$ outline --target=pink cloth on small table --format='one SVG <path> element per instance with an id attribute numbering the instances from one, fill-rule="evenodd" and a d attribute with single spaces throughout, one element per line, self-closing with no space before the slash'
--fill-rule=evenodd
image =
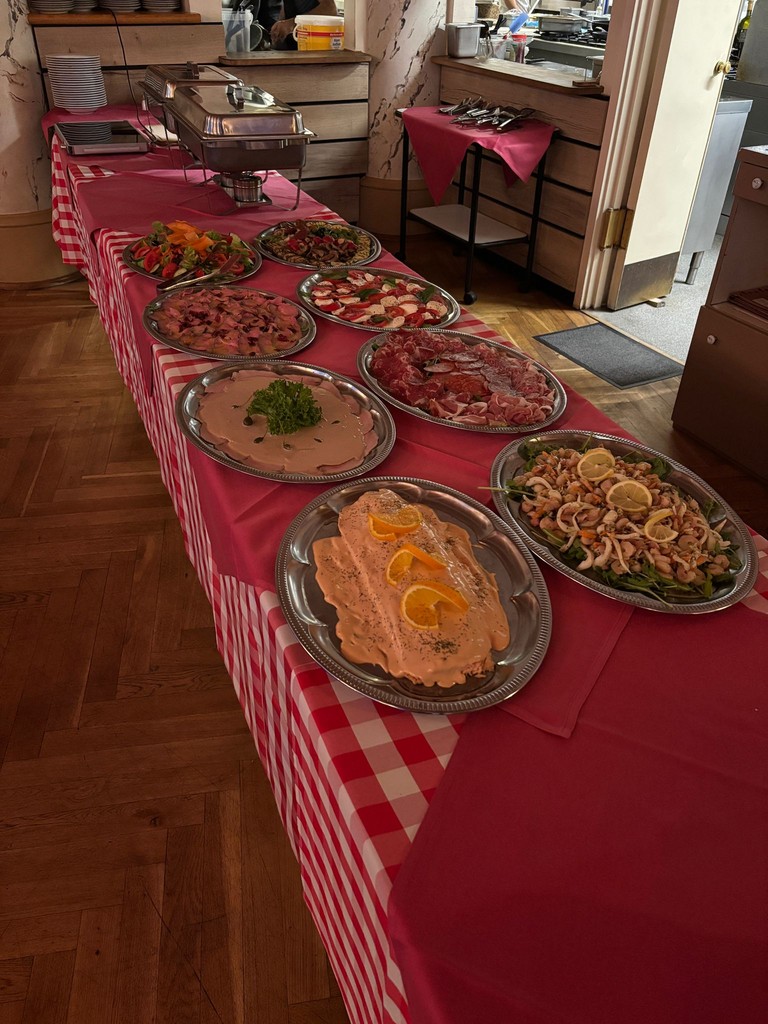
<path id="1" fill-rule="evenodd" d="M 497 155 L 503 160 L 507 183 L 511 184 L 517 179 L 523 182 L 528 180 L 549 146 L 555 126 L 533 119 L 525 119 L 517 129 L 501 134 L 452 124 L 449 117 L 438 113 L 438 107 L 417 107 L 403 110 L 403 120 L 426 183 L 435 204 L 440 202 L 467 150 L 474 142 Z"/>

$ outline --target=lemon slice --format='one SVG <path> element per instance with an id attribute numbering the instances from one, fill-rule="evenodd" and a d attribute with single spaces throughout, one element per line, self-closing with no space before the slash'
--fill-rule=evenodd
<path id="1" fill-rule="evenodd" d="M 607 493 L 606 499 L 609 504 L 623 511 L 630 513 L 636 513 L 646 511 L 651 507 L 653 499 L 650 491 L 645 485 L 634 480 L 629 479 L 620 481 L 613 485 Z"/>
<path id="2" fill-rule="evenodd" d="M 672 510 L 664 509 L 653 513 L 646 521 L 643 528 L 643 532 L 646 537 L 659 543 L 669 542 L 675 539 L 680 534 L 668 525 L 663 523 L 663 520 L 672 516 Z"/>
<path id="3" fill-rule="evenodd" d="M 399 536 L 407 534 L 417 529 L 422 524 L 422 516 L 418 508 L 412 505 L 405 505 L 396 512 L 391 514 L 380 514 L 368 513 L 369 531 L 378 540 L 392 540 Z"/>
<path id="4" fill-rule="evenodd" d="M 434 581 L 424 581 L 410 585 L 402 595 L 400 609 L 403 619 L 414 628 L 425 630 L 439 628 L 440 618 L 437 606 L 441 603 L 446 603 L 461 612 L 466 612 L 470 604 L 459 591 L 447 585 Z"/>
<path id="5" fill-rule="evenodd" d="M 397 550 L 388 563 L 385 574 L 388 583 L 395 586 L 401 582 L 410 570 L 414 560 L 419 560 L 427 569 L 434 570 L 445 569 L 445 564 L 416 545 L 406 542 Z"/>
<path id="6" fill-rule="evenodd" d="M 599 482 L 607 478 L 613 472 L 615 465 L 615 459 L 612 453 L 606 449 L 598 447 L 589 450 L 579 461 L 576 467 L 578 475 L 583 479 L 593 482 Z"/>

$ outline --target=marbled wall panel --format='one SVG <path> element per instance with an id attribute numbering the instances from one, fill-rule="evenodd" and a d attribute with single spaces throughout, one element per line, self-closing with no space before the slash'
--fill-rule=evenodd
<path id="1" fill-rule="evenodd" d="M 397 179 L 400 175 L 401 122 L 394 115 L 397 108 L 413 105 L 430 105 L 438 102 L 439 69 L 430 61 L 431 56 L 445 53 L 445 0 L 367 0 L 366 50 L 374 57 L 370 83 L 371 132 L 369 150 L 369 177 L 381 179 Z M 412 160 L 411 175 L 418 175 L 418 166 Z"/>
<path id="2" fill-rule="evenodd" d="M 51 208 L 50 167 L 47 148 L 39 125 L 44 109 L 39 66 L 34 46 L 32 31 L 27 21 L 27 8 L 18 0 L 0 0 L 0 23 L 3 27 L 0 54 L 0 216 Z"/>

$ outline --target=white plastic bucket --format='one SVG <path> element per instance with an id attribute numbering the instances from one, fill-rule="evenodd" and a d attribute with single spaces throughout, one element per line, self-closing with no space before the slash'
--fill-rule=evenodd
<path id="1" fill-rule="evenodd" d="M 293 34 L 299 51 L 322 50 L 342 50 L 344 43 L 344 21 L 343 17 L 323 16 L 309 14 L 296 16 Z"/>

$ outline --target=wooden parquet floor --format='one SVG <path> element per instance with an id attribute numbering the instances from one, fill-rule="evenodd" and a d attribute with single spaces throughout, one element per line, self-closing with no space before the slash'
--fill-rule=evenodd
<path id="1" fill-rule="evenodd" d="M 43 291 L 0 293 L 0 1024 L 344 1024 L 347 1020 L 339 992 L 301 897 L 298 872 L 227 674 L 215 649 L 211 611 L 184 553 L 181 535 L 152 451 L 82 284 Z M 587 320 L 542 291 L 521 296 L 504 272 L 480 266 L 478 314 L 554 368 L 568 382 L 645 441 L 677 456 L 708 478 L 756 529 L 767 530 L 768 489 L 669 428 L 676 381 L 619 392 L 532 340 L 532 335 Z M 462 259 L 424 239 L 411 245 L 410 265 L 461 294 Z"/>
<path id="2" fill-rule="evenodd" d="M 133 402 L 119 378 L 95 311 L 81 285 L 27 293 L 0 293 L 0 964 L 0 1024 L 346 1024 L 346 1013 L 319 939 L 302 901 L 298 871 L 227 673 L 215 648 L 211 610 L 186 557 L 179 527 Z"/>

